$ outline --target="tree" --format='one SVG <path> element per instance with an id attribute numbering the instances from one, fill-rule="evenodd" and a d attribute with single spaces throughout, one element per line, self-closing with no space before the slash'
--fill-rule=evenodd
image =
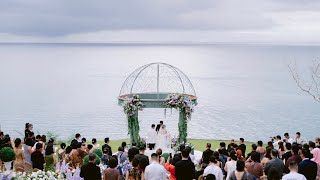
<path id="1" fill-rule="evenodd" d="M 303 78 L 301 78 L 301 74 L 299 73 L 298 68 L 296 62 L 293 65 L 291 64 L 288 65 L 290 72 L 298 87 L 303 91 L 307 93 L 311 96 L 313 97 L 313 99 L 319 102 L 320 102 L 320 61 L 314 61 L 310 69 L 310 72 L 309 79 L 307 80 Z"/>

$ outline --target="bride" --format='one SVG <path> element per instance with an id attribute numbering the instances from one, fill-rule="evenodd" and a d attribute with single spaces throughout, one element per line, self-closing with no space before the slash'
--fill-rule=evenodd
<path id="1" fill-rule="evenodd" d="M 158 149 L 160 148 L 164 151 L 168 149 L 170 149 L 171 142 L 171 138 L 169 133 L 167 132 L 166 127 L 165 125 L 162 125 L 159 130 L 156 144 L 156 148 L 154 149 Z"/>

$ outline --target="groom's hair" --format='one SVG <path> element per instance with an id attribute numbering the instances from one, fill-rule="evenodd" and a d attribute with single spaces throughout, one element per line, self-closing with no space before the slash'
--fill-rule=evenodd
<path id="1" fill-rule="evenodd" d="M 160 121 L 160 124 L 163 124 L 163 121 Z"/>
<path id="2" fill-rule="evenodd" d="M 154 128 L 155 126 L 155 124 L 152 124 L 151 127 Z"/>

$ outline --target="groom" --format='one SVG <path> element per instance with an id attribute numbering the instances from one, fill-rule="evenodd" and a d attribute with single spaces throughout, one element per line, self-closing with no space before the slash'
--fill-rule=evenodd
<path id="1" fill-rule="evenodd" d="M 156 128 L 156 132 L 158 133 L 160 129 L 163 124 L 163 121 L 160 121 L 160 125 L 159 123 Z"/>
<path id="2" fill-rule="evenodd" d="M 153 150 L 155 146 L 157 137 L 157 132 L 155 130 L 155 126 L 156 128 L 155 124 L 152 124 L 151 126 L 151 130 L 150 128 L 148 132 L 148 136 L 147 141 L 148 139 L 148 145 L 150 150 Z"/>

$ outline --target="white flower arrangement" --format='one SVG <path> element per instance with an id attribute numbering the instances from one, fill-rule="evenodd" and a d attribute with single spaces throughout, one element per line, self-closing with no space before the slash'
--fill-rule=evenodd
<path id="1" fill-rule="evenodd" d="M 176 93 L 174 94 L 169 94 L 164 103 L 164 107 L 166 108 L 170 108 L 179 109 L 180 113 L 182 111 L 184 111 L 187 118 L 190 119 L 191 119 L 191 115 L 194 110 L 192 102 L 189 97 L 181 94 Z"/>
<path id="2" fill-rule="evenodd" d="M 131 98 L 126 97 L 126 98 L 123 104 L 124 112 L 126 115 L 130 117 L 131 116 L 135 115 L 136 111 L 140 110 L 141 111 L 143 107 L 143 103 L 142 103 L 140 98 L 139 95 L 135 95 Z"/>

